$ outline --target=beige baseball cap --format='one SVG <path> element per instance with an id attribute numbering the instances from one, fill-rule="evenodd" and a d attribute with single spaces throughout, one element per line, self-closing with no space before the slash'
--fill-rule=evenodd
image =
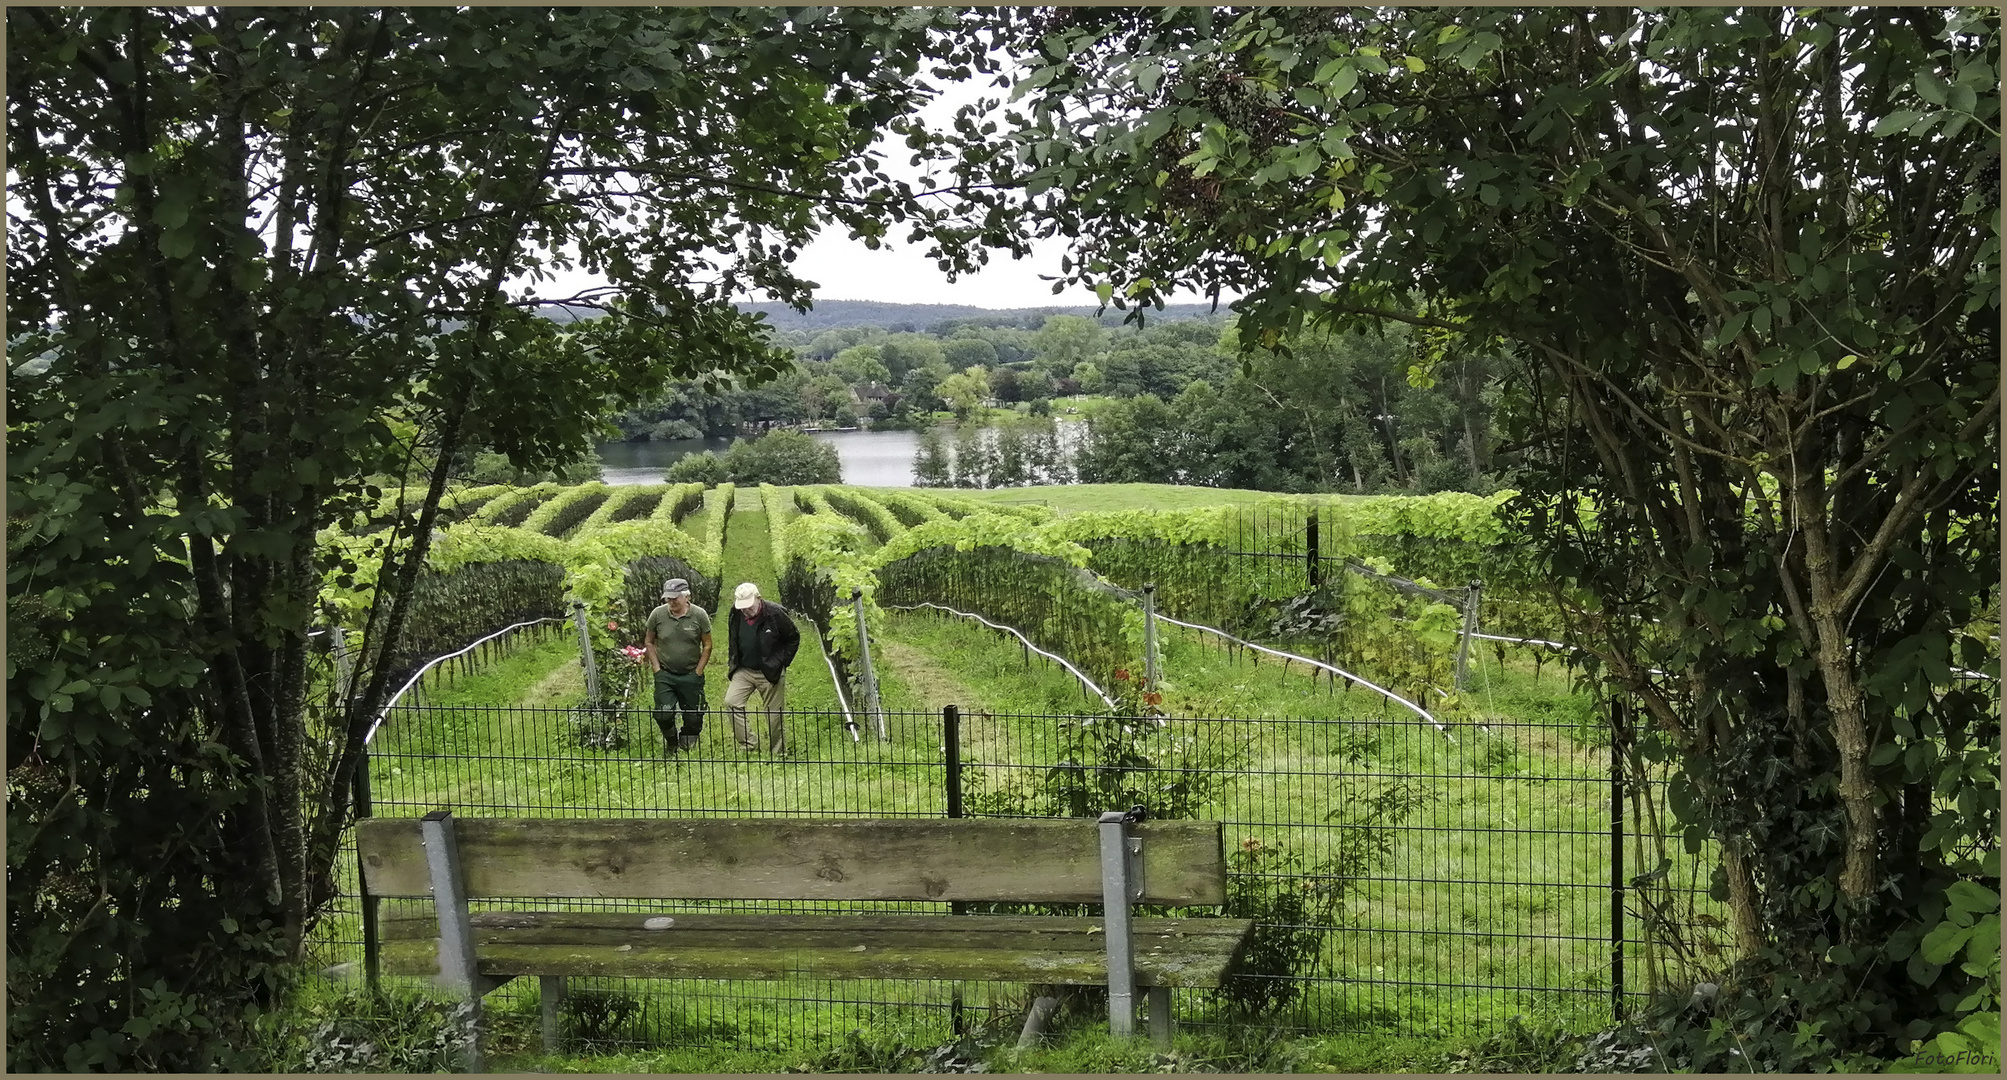
<path id="1" fill-rule="evenodd" d="M 761 600 L 761 595 L 757 585 L 751 582 L 745 582 L 736 587 L 734 598 L 734 608 L 739 609 L 748 609 Z"/>

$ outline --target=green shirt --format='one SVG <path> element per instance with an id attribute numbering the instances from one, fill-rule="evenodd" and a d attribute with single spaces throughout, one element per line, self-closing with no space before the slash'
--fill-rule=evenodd
<path id="1" fill-rule="evenodd" d="M 692 603 L 680 618 L 671 614 L 668 604 L 660 605 L 650 613 L 646 624 L 647 632 L 653 636 L 658 660 L 664 670 L 680 674 L 694 670 L 703 654 L 703 638 L 711 634 L 711 619 L 704 609 Z"/>
<path id="2" fill-rule="evenodd" d="M 738 663 L 741 668 L 761 670 L 765 660 L 756 622 L 747 620 L 744 610 L 734 609 L 731 617 L 732 631 L 739 643 Z"/>

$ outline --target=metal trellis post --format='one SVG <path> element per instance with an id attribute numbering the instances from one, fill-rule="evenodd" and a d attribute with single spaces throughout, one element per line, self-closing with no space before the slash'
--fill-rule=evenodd
<path id="1" fill-rule="evenodd" d="M 1321 577 L 1319 564 L 1320 556 L 1320 521 L 1314 509 L 1306 518 L 1306 555 L 1307 589 L 1313 591 L 1319 587 Z"/>
<path id="2" fill-rule="evenodd" d="M 881 742 L 890 739 L 880 697 L 869 646 L 868 629 L 861 589 L 854 587 L 851 596 L 855 618 L 861 666 L 861 678 L 868 708 L 875 720 Z"/>
<path id="3" fill-rule="evenodd" d="M 345 631 L 339 624 L 331 626 L 332 650 L 336 666 L 336 695 L 338 700 L 348 692 L 349 684 L 352 674 L 352 658 L 347 645 Z"/>
<path id="4" fill-rule="evenodd" d="M 573 605 L 574 618 L 579 632 L 582 662 L 584 668 L 588 702 L 596 704 L 599 700 L 598 678 L 585 605 L 581 602 L 575 601 Z"/>
<path id="5" fill-rule="evenodd" d="M 1477 632 L 1481 595 L 1481 582 L 1473 578 L 1468 584 L 1464 606 L 1461 636 L 1455 663 L 1455 686 L 1460 691 L 1468 689 L 1468 658 L 1473 636 Z"/>
<path id="6" fill-rule="evenodd" d="M 1154 583 L 1145 583 L 1142 589 L 1144 617 L 1144 647 L 1145 687 L 1151 690 L 1156 690 L 1159 679 L 1156 623 L 1154 607 Z"/>

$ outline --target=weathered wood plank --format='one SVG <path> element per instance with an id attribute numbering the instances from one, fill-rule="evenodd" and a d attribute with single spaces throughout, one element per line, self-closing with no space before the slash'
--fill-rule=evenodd
<path id="1" fill-rule="evenodd" d="M 1082 921 L 1055 918 L 1042 921 L 1076 923 L 1066 930 L 1034 936 L 1022 931 L 991 936 L 962 930 L 932 933 L 915 929 L 900 937 L 884 930 L 863 941 L 838 929 L 770 933 L 749 945 L 745 929 L 658 933 L 627 930 L 625 942 L 557 943 L 529 939 L 545 929 L 479 929 L 479 971 L 486 976 L 543 975 L 774 980 L 800 977 L 830 979 L 906 978 L 1094 985 L 1106 983 L 1106 956 L 1098 936 L 1077 926 Z M 1145 986 L 1216 987 L 1236 959 L 1251 923 L 1245 920 L 1136 920 L 1136 981 Z M 436 973 L 436 942 L 398 938 L 383 944 L 383 969 L 392 975 Z M 1217 933 L 1196 933 L 1167 923 L 1222 923 Z"/>
<path id="2" fill-rule="evenodd" d="M 568 934 L 608 934 L 623 942 L 631 935 L 672 934 L 742 934 L 754 938 L 815 932 L 854 936 L 875 933 L 933 933 L 1091 935 L 1101 934 L 1101 919 L 1092 916 L 883 914 L 879 915 L 825 915 L 676 913 L 668 927 L 650 928 L 649 922 L 665 916 L 642 912 L 540 912 L 488 911 L 473 913 L 470 919 L 478 942 L 497 940 L 511 932 L 555 943 Z M 1149 932 L 1171 936 L 1230 939 L 1243 936 L 1249 923 L 1245 919 L 1139 917 L 1135 923 Z M 437 935 L 437 921 L 414 913 L 382 921 L 379 932 L 384 940 L 428 940 Z"/>
<path id="3" fill-rule="evenodd" d="M 1102 897 L 1096 824 L 1081 819 L 467 819 L 456 822 L 470 898 L 526 897 L 1095 902 Z M 1224 860 L 1221 826 L 1214 822 L 1163 821 L 1135 826 L 1143 845 L 1143 905 L 1217 905 L 1224 902 Z M 426 896 L 427 886 L 416 820 L 372 819 L 357 823 L 366 887 L 375 896 Z"/>

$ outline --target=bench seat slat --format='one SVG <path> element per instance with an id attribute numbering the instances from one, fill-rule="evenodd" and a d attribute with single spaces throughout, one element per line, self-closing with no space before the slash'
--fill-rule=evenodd
<path id="1" fill-rule="evenodd" d="M 469 918 L 478 942 L 499 939 L 507 932 L 526 932 L 553 941 L 570 932 L 652 935 L 656 934 L 742 932 L 757 934 L 812 931 L 851 934 L 951 931 L 979 934 L 1040 933 L 1100 934 L 1103 920 L 1095 916 L 905 914 L 784 914 L 691 912 L 670 914 L 674 924 L 665 930 L 648 930 L 645 921 L 658 917 L 656 913 L 587 911 L 476 911 Z M 1210 917 L 1182 918 L 1158 917 L 1144 919 L 1159 933 L 1207 937 L 1239 937 L 1248 920 Z M 383 917 L 379 932 L 383 940 L 433 939 L 438 934 L 437 922 L 430 912 L 412 911 Z"/>
<path id="2" fill-rule="evenodd" d="M 469 819 L 455 822 L 468 897 L 474 899 L 511 897 L 1093 902 L 1102 900 L 1098 835 L 1091 821 L 1075 819 Z M 1218 822 L 1155 821 L 1133 827 L 1143 846 L 1143 905 L 1217 905 L 1225 902 L 1222 829 Z M 369 819 L 356 824 L 367 892 L 378 897 L 426 897 L 430 889 L 415 819 Z"/>
<path id="3" fill-rule="evenodd" d="M 1037 916 L 809 916 L 677 915 L 675 927 L 660 932 L 641 929 L 642 914 L 487 912 L 474 917 L 479 973 L 495 976 L 543 975 L 755 980 L 800 977 L 828 979 L 916 978 L 1106 985 L 1106 952 L 1098 918 Z M 1147 986 L 1216 987 L 1234 963 L 1252 925 L 1248 919 L 1135 919 L 1133 933 L 1138 984 Z M 408 919 L 383 943 L 383 970 L 388 974 L 427 975 L 437 972 L 436 941 L 416 935 L 422 924 Z"/>

